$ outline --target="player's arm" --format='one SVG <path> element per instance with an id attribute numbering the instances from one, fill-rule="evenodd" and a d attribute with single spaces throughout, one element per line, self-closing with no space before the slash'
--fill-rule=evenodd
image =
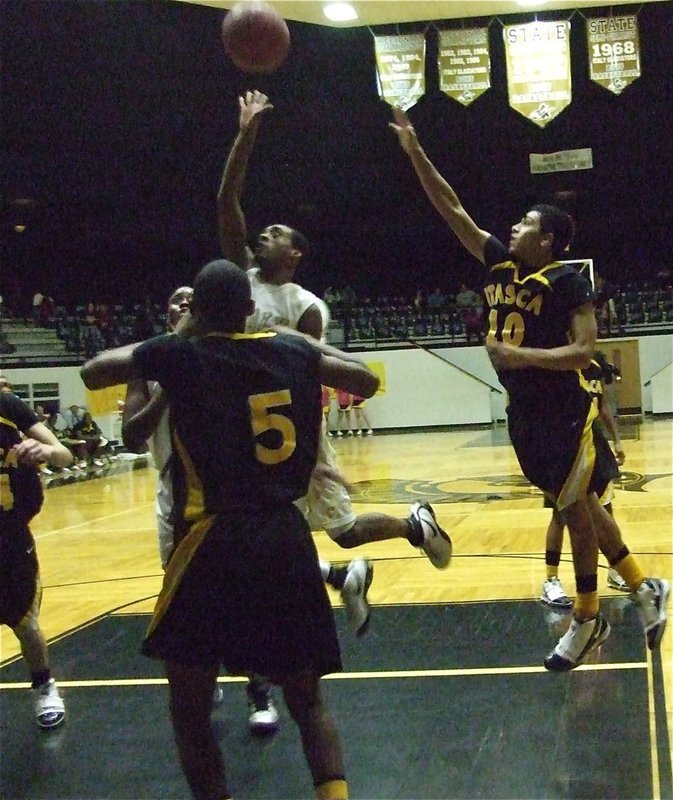
<path id="1" fill-rule="evenodd" d="M 597 335 L 597 327 L 593 303 L 586 303 L 574 310 L 571 315 L 569 336 L 570 342 L 566 345 L 549 349 L 520 347 L 494 340 L 487 341 L 487 350 L 492 363 L 496 369 L 523 369 L 532 367 L 557 371 L 567 371 L 587 368 L 590 364 L 594 352 Z"/>
<path id="2" fill-rule="evenodd" d="M 122 439 L 127 449 L 132 452 L 141 453 L 145 452 L 147 439 L 153 434 L 167 406 L 166 396 L 161 389 L 151 397 L 145 380 L 134 378 L 127 385 L 126 399 L 122 420 Z"/>
<path id="3" fill-rule="evenodd" d="M 103 351 L 87 362 L 80 368 L 80 374 L 85 385 L 89 389 L 94 390 L 127 383 L 132 379 L 140 377 L 133 360 L 133 354 L 139 344 L 136 343 L 109 350 Z"/>
<path id="4" fill-rule="evenodd" d="M 317 304 L 313 304 L 307 308 L 297 323 L 297 330 L 319 340 L 323 337 L 324 327 L 323 316 Z"/>
<path id="5" fill-rule="evenodd" d="M 616 421 L 608 403 L 605 401 L 603 396 L 599 396 L 598 400 L 599 404 L 599 416 L 608 434 L 608 437 L 613 441 L 616 460 L 619 465 L 623 464 L 626 457 L 618 430 Z"/>
<path id="6" fill-rule="evenodd" d="M 13 447 L 19 463 L 28 466 L 33 466 L 45 462 L 58 467 L 67 467 L 73 462 L 73 454 L 60 442 L 49 428 L 41 422 L 37 422 L 25 431 L 26 438 Z"/>
<path id="7" fill-rule="evenodd" d="M 331 355 L 324 348 L 330 347 L 319 342 L 323 351 L 320 361 L 319 369 L 321 382 L 325 385 L 334 388 L 341 388 L 351 393 L 367 398 L 372 397 L 378 389 L 380 382 L 378 376 L 373 372 L 360 360 L 350 354 L 346 354 L 331 347 Z"/>
<path id="8" fill-rule="evenodd" d="M 394 130 L 402 147 L 407 154 L 426 194 L 434 206 L 466 249 L 484 264 L 484 248 L 490 234 L 478 227 L 466 211 L 452 187 L 440 174 L 425 152 L 407 115 L 400 108 L 393 108 L 394 121 L 389 125 Z"/>
<path id="9" fill-rule="evenodd" d="M 250 156 L 252 152 L 257 134 L 262 113 L 272 108 L 267 96 L 258 91 L 247 91 L 244 97 L 239 97 L 239 131 L 233 144 L 226 162 L 217 196 L 217 220 L 220 243 L 223 256 L 243 269 L 248 269 L 251 262 L 251 255 L 247 245 L 247 229 L 245 217 L 241 205 L 241 198 Z"/>

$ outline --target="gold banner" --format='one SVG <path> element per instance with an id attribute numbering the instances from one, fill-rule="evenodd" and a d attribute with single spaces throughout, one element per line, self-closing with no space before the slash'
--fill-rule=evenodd
<path id="1" fill-rule="evenodd" d="M 488 45 L 488 28 L 483 28 L 445 31 L 439 31 L 439 46 L 438 61 L 440 90 L 455 100 L 466 106 L 490 88 L 490 57 Z"/>
<path id="2" fill-rule="evenodd" d="M 422 33 L 401 36 L 375 36 L 375 51 L 377 67 L 377 83 L 379 96 L 391 105 L 399 107 L 405 111 L 416 103 L 425 92 L 425 38 Z"/>
<path id="3" fill-rule="evenodd" d="M 617 95 L 641 75 L 640 52 L 637 18 L 634 14 L 614 17 L 587 19 L 587 40 L 589 59 L 590 79 Z"/>
<path id="4" fill-rule="evenodd" d="M 571 103 L 571 77 L 569 43 L 570 21 L 554 21 L 505 26 L 504 32 L 509 100 L 511 108 L 543 128 Z"/>

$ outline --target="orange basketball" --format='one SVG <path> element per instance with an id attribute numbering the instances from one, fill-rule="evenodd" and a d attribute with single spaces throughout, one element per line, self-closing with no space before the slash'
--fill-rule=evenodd
<path id="1" fill-rule="evenodd" d="M 290 36 L 287 24 L 274 8 L 267 3 L 254 1 L 237 3 L 224 17 L 222 25 L 222 37 L 225 49 L 232 62 L 242 71 L 248 73 L 268 73 L 278 68 L 288 53 L 290 42 Z"/>

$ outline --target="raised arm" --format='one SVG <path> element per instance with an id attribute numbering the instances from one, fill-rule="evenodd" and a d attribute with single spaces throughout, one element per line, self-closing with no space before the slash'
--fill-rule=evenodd
<path id="1" fill-rule="evenodd" d="M 389 123 L 391 128 L 395 132 L 402 147 L 409 157 L 422 186 L 431 202 L 467 250 L 484 264 L 484 249 L 489 233 L 479 228 L 465 210 L 454 190 L 440 174 L 430 160 L 419 142 L 415 130 L 406 114 L 400 108 L 393 108 L 394 122 Z"/>
<path id="2" fill-rule="evenodd" d="M 251 262 L 251 255 L 247 243 L 247 230 L 245 218 L 241 205 L 241 196 L 247 172 L 249 159 L 253 149 L 262 113 L 273 108 L 266 95 L 256 90 L 246 92 L 245 97 L 239 97 L 239 131 L 233 144 L 226 162 L 217 197 L 217 212 L 218 232 L 223 256 L 243 269 L 248 269 Z"/>

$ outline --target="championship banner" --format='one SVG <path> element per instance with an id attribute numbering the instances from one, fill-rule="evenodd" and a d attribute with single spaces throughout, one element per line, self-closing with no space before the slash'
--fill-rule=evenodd
<path id="1" fill-rule="evenodd" d="M 587 38 L 589 57 L 590 79 L 618 96 L 628 85 L 641 76 L 640 57 L 640 50 L 637 20 L 635 15 L 587 19 Z"/>
<path id="2" fill-rule="evenodd" d="M 504 33 L 509 101 L 512 108 L 541 127 L 545 126 L 571 103 L 571 77 L 569 43 L 570 21 L 557 21 L 505 26 Z"/>
<path id="3" fill-rule="evenodd" d="M 466 106 L 490 88 L 490 57 L 488 45 L 488 28 L 483 28 L 440 31 L 438 61 L 440 90 L 455 100 Z"/>
<path id="4" fill-rule="evenodd" d="M 395 36 L 375 36 L 375 51 L 377 67 L 377 85 L 379 96 L 391 105 L 398 107 L 405 111 L 415 104 L 425 92 L 425 38 L 423 34 L 412 34 Z"/>

